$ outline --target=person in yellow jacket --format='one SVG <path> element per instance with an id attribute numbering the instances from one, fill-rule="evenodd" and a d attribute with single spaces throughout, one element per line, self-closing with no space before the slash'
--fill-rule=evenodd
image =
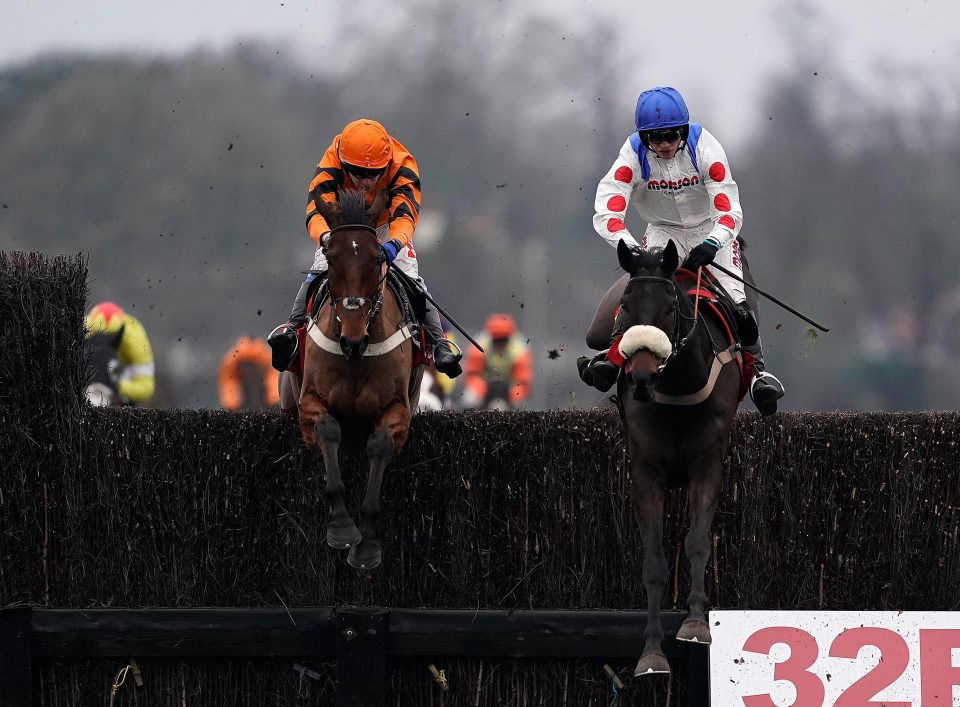
<path id="1" fill-rule="evenodd" d="M 276 405 L 279 401 L 278 372 L 271 366 L 271 351 L 264 339 L 241 336 L 222 358 L 218 374 L 218 383 L 221 405 L 228 410 L 255 410 Z"/>
<path id="2" fill-rule="evenodd" d="M 111 301 L 104 301 L 94 306 L 85 317 L 86 335 L 94 367 L 94 382 L 106 396 L 108 391 L 115 392 L 119 401 L 125 404 L 143 404 L 151 399 L 155 390 L 155 366 L 151 345 L 145 329 L 139 320 Z M 98 404 L 111 404 L 107 398 L 94 401 Z"/>
<path id="3" fill-rule="evenodd" d="M 427 289 L 420 272 L 412 238 L 419 219 L 421 195 L 417 162 L 401 143 L 390 135 L 380 123 L 369 119 L 359 119 L 350 123 L 335 137 L 318 164 L 308 190 L 306 213 L 307 232 L 317 247 L 310 274 L 298 292 L 288 321 L 272 331 L 267 340 L 273 351 L 273 366 L 280 371 L 286 370 L 296 355 L 298 343 L 296 332 L 306 321 L 307 295 L 309 284 L 317 275 L 328 270 L 324 247 L 331 229 L 316 206 L 321 203 L 334 204 L 339 190 L 351 189 L 364 191 L 368 208 L 379 200 L 386 204 L 376 224 L 384 259 L 394 264 L 426 293 Z M 436 369 L 452 378 L 461 373 L 461 356 L 444 336 L 438 311 L 427 299 L 423 327 Z"/>
<path id="4" fill-rule="evenodd" d="M 531 351 L 517 330 L 516 322 L 510 314 L 496 313 L 488 317 L 483 334 L 479 337 L 479 342 L 485 353 L 474 347 L 468 352 L 465 367 L 466 383 L 462 401 L 465 408 L 514 408 L 522 404 L 529 396 L 533 374 L 533 364 Z"/>

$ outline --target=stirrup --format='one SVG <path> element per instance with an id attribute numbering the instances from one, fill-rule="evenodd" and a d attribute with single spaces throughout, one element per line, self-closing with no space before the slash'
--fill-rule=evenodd
<path id="1" fill-rule="evenodd" d="M 777 401 L 785 395 L 785 388 L 776 376 L 762 370 L 757 372 L 749 388 L 750 397 L 761 414 L 765 416 L 773 414 L 777 411 Z M 759 394 L 755 396 L 754 391 L 758 383 L 762 383 Z"/>
<path id="2" fill-rule="evenodd" d="M 272 358 L 272 364 L 275 369 L 281 372 L 285 371 L 295 359 L 299 349 L 299 337 L 296 331 L 297 327 L 293 322 L 289 321 L 274 328 L 267 337 L 267 342 L 271 347 L 273 353 Z M 283 329 L 285 333 L 289 332 L 292 336 L 293 340 L 293 347 L 289 354 L 281 369 L 278 364 L 282 362 L 277 360 L 277 353 L 275 343 L 279 341 L 279 335 Z M 289 341 L 289 337 L 284 337 L 283 341 Z"/>
<path id="3" fill-rule="evenodd" d="M 605 393 L 615 384 L 621 372 L 620 368 L 606 358 L 605 352 L 601 352 L 588 361 L 579 371 L 581 379 L 584 383 Z M 578 369 L 581 363 L 578 359 Z"/>
<path id="4" fill-rule="evenodd" d="M 462 349 L 456 343 L 445 338 L 434 344 L 432 353 L 433 363 L 436 370 L 452 379 L 458 377 L 462 372 L 462 368 L 460 365 L 463 355 Z M 445 347 L 451 358 L 447 361 L 438 365 L 437 358 L 437 352 L 441 345 Z M 456 349 L 455 353 L 452 349 Z"/>

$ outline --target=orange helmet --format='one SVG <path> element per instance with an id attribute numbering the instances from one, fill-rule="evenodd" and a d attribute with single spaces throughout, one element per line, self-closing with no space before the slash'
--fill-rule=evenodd
<path id="1" fill-rule="evenodd" d="M 114 334 L 122 328 L 125 322 L 125 314 L 119 306 L 109 301 L 104 301 L 94 306 L 86 316 L 85 323 L 88 337 L 98 334 Z"/>
<path id="2" fill-rule="evenodd" d="M 340 162 L 366 169 L 382 169 L 388 165 L 392 157 L 392 140 L 382 125 L 375 121 L 368 119 L 359 119 L 348 124 L 344 129 L 341 135 L 338 147 L 338 155 Z"/>
<path id="3" fill-rule="evenodd" d="M 486 321 L 486 329 L 492 338 L 497 339 L 508 338 L 516 331 L 516 323 L 512 316 L 508 314 L 497 313 L 489 316 Z"/>

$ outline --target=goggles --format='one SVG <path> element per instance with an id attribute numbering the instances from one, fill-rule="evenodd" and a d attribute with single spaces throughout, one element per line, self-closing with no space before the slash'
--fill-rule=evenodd
<path id="1" fill-rule="evenodd" d="M 669 142 L 677 141 L 681 136 L 681 132 L 680 128 L 675 127 L 671 128 L 647 131 L 642 133 L 642 137 L 650 144 Z"/>
<path id="2" fill-rule="evenodd" d="M 349 174 L 359 179 L 376 179 L 383 173 L 384 169 L 371 169 L 358 167 L 347 163 L 343 163 L 344 170 Z"/>

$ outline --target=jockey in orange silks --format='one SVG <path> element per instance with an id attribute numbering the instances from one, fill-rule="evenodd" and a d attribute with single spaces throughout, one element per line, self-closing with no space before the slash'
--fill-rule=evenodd
<path id="1" fill-rule="evenodd" d="M 221 360 L 218 376 L 218 387 L 221 404 L 226 410 L 256 409 L 277 404 L 279 400 L 278 373 L 271 365 L 271 350 L 263 339 L 241 336 Z M 247 376 L 253 377 L 254 381 L 246 381 Z"/>
<path id="2" fill-rule="evenodd" d="M 509 407 L 517 407 L 529 397 L 533 374 L 532 355 L 522 336 L 518 331 L 514 319 L 508 314 L 491 314 L 486 321 L 485 329 L 478 342 L 486 353 L 474 347 L 467 354 L 465 369 L 467 376 L 462 400 L 464 407 L 473 408 L 504 404 Z"/>
<path id="3" fill-rule="evenodd" d="M 413 235 L 419 219 L 421 197 L 418 165 L 413 156 L 375 120 L 359 119 L 348 124 L 333 140 L 321 159 L 308 189 L 306 224 L 309 236 L 317 246 L 311 271 L 297 295 L 288 322 L 275 329 L 267 339 L 273 351 L 273 366 L 281 371 L 286 370 L 295 355 L 297 346 L 296 329 L 306 323 L 308 286 L 317 275 L 327 270 L 327 261 L 323 249 L 331 228 L 316 207 L 320 202 L 335 203 L 338 191 L 345 188 L 364 190 L 368 208 L 380 197 L 387 202 L 376 228 L 385 258 L 418 283 L 426 293 L 427 288 L 419 273 L 417 257 L 413 245 Z M 423 325 L 436 369 L 452 378 L 460 374 L 460 355 L 444 336 L 437 308 L 427 299 Z"/>

